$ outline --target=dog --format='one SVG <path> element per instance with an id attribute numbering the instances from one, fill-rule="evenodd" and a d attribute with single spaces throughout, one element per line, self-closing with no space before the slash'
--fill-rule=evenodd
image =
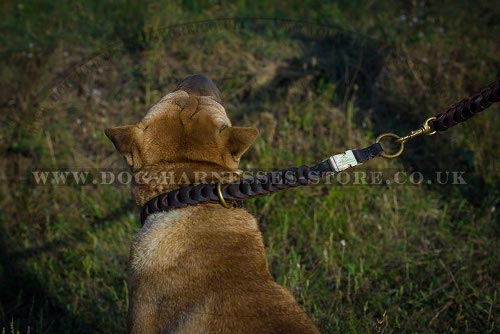
<path id="1" fill-rule="evenodd" d="M 227 208 L 219 204 L 205 203 L 150 215 L 141 230 L 134 236 L 130 254 L 128 283 L 129 293 L 129 307 L 126 325 L 130 333 L 319 333 L 313 322 L 304 312 L 289 291 L 275 282 L 269 270 L 263 239 L 255 218 L 243 208 Z M 200 183 L 195 177 L 201 172 L 208 176 L 205 182 L 232 181 L 242 177 L 238 167 L 240 159 L 258 136 L 258 129 L 232 126 L 222 105 L 221 93 L 212 81 L 201 73 L 185 78 L 173 92 L 165 96 L 149 110 L 144 118 L 136 124 L 105 129 L 105 133 L 125 159 L 134 174 L 133 196 L 139 206 L 156 196 L 188 184 Z M 158 182 L 154 177 L 166 172 L 175 176 L 182 175 L 177 182 Z"/>

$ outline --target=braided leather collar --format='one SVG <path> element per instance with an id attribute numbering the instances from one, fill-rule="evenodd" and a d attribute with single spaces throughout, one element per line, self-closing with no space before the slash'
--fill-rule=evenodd
<path id="1" fill-rule="evenodd" d="M 241 206 L 241 201 L 254 197 L 268 195 L 275 191 L 308 184 L 327 174 L 338 172 L 360 164 L 379 155 L 383 152 L 381 145 L 377 143 L 366 148 L 358 150 L 349 150 L 342 154 L 332 156 L 318 164 L 313 166 L 292 167 L 285 170 L 271 172 L 263 176 L 250 178 L 228 183 L 221 184 L 221 194 L 224 200 L 229 201 Z M 157 196 L 148 201 L 141 209 L 141 225 L 143 225 L 149 215 L 160 212 L 203 203 L 220 203 L 216 183 L 203 184 L 186 186 Z"/>

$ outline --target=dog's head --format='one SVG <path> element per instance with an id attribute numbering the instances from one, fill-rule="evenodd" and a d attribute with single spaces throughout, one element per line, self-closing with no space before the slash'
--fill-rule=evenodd
<path id="1" fill-rule="evenodd" d="M 175 91 L 163 97 L 157 104 L 152 107 L 141 121 L 135 124 L 105 129 L 105 133 L 114 144 L 117 150 L 125 157 L 128 164 L 135 172 L 146 167 L 158 167 L 170 164 L 187 163 L 212 164 L 229 171 L 237 169 L 240 158 L 249 147 L 258 135 L 257 129 L 249 127 L 233 127 L 221 103 L 221 96 L 219 90 L 211 80 L 204 75 L 198 74 L 186 78 L 178 86 Z"/>

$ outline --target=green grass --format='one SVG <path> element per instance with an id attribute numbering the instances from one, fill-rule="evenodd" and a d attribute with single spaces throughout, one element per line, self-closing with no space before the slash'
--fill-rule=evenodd
<path id="1" fill-rule="evenodd" d="M 265 1 L 254 1 L 225 4 L 214 2 L 141 3 L 128 1 L 71 3 L 47 1 L 23 3 L 6 2 L 0 5 L 0 51 L 1 55 L 0 104 L 0 327 L 6 333 L 115 333 L 124 331 L 127 305 L 126 267 L 131 236 L 139 229 L 138 212 L 131 200 L 129 187 L 108 185 L 36 186 L 30 171 L 57 167 L 100 168 L 126 168 L 123 162 L 103 133 L 104 128 L 138 121 L 150 105 L 188 74 L 205 72 L 221 86 L 228 112 L 235 125 L 257 125 L 262 134 L 241 164 L 243 169 L 272 169 L 312 163 L 346 149 L 368 146 L 382 132 L 391 131 L 402 134 L 418 126 L 422 121 L 499 77 L 498 43 L 500 12 L 485 1 L 434 4 L 362 1 L 327 3 L 316 1 L 296 1 L 270 8 Z M 472 120 L 441 135 L 410 142 L 402 158 L 393 161 L 373 160 L 360 170 L 466 170 L 467 185 L 320 185 L 296 189 L 249 201 L 246 208 L 257 217 L 264 235 L 271 270 L 277 281 L 289 288 L 323 332 L 362 333 L 495 333 L 500 328 L 498 200 L 499 106 L 494 106 Z"/>

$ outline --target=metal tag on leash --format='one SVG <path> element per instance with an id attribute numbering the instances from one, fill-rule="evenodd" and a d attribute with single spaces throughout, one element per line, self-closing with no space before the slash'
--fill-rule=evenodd
<path id="1" fill-rule="evenodd" d="M 341 154 L 334 155 L 328 158 L 328 163 L 329 161 L 330 166 L 335 172 L 339 172 L 351 167 L 353 167 L 359 165 L 359 164 L 354 155 L 352 150 L 349 150 Z"/>

